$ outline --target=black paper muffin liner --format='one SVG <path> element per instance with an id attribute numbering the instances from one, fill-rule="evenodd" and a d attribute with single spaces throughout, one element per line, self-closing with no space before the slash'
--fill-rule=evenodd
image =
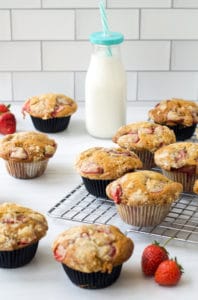
<path id="1" fill-rule="evenodd" d="M 172 126 L 166 125 L 168 128 L 174 131 L 176 137 L 176 141 L 183 141 L 187 139 L 191 138 L 195 131 L 197 125 L 195 124 L 191 126 L 184 126 L 180 125 Z"/>
<path id="2" fill-rule="evenodd" d="M 107 273 L 107 272 L 104 273 L 100 272 L 86 273 L 74 270 L 70 268 L 64 264 L 62 264 L 64 270 L 72 282 L 79 287 L 87 289 L 99 289 L 107 287 L 111 285 L 117 280 L 120 275 L 122 267 L 122 264 L 114 267 L 111 273 Z"/>
<path id="3" fill-rule="evenodd" d="M 43 119 L 31 116 L 32 121 L 35 128 L 40 131 L 42 132 L 49 133 L 53 133 L 60 132 L 64 130 L 68 127 L 70 120 L 71 116 L 62 117 L 58 118 L 54 118 L 43 120 Z"/>
<path id="4" fill-rule="evenodd" d="M 10 251 L 0 251 L 0 268 L 16 268 L 21 267 L 29 263 L 34 257 L 36 253 L 38 245 L 38 242 L 35 243 L 19 249 Z"/>
<path id="5" fill-rule="evenodd" d="M 82 178 L 83 182 L 85 186 L 85 187 L 89 193 L 97 197 L 106 198 L 104 199 L 109 199 L 107 195 L 106 194 L 106 188 L 109 183 L 113 181 L 114 180 L 101 180 L 91 179 L 83 177 Z"/>

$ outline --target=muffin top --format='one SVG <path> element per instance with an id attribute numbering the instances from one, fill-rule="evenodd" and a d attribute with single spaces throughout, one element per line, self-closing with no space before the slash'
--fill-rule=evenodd
<path id="1" fill-rule="evenodd" d="M 113 200 L 117 204 L 123 204 L 131 206 L 153 205 L 161 205 L 171 203 L 177 199 L 179 195 L 182 191 L 182 186 L 180 183 L 174 182 L 161 174 L 157 172 L 151 171 L 140 171 L 136 172 L 130 173 L 124 175 L 118 179 L 110 183 L 106 188 L 106 192 L 109 198 Z"/>
<path id="2" fill-rule="evenodd" d="M 47 221 L 43 215 L 29 208 L 23 207 L 14 203 L 4 203 L 0 205 L 0 251 L 7 251 L 19 249 L 34 243 L 38 241 L 45 235 L 48 228 Z"/>
<path id="3" fill-rule="evenodd" d="M 181 125 L 187 126 L 191 126 L 198 123 L 198 106 L 195 102 L 181 99 L 172 99 L 170 100 L 164 100 L 157 104 L 154 108 L 149 111 L 149 117 L 155 122 L 161 124 L 173 126 L 180 124 Z"/>
<path id="4" fill-rule="evenodd" d="M 128 172 L 137 169 L 142 168 L 142 163 L 138 157 L 134 152 L 126 150 L 127 149 L 117 148 L 94 147 L 84 151 L 80 153 L 76 160 L 76 169 L 81 176 L 91 179 L 115 179 Z"/>
<path id="5" fill-rule="evenodd" d="M 29 162 L 41 161 L 49 158 L 53 156 L 56 150 L 57 146 L 53 139 L 49 139 L 47 135 L 42 133 L 34 132 L 21 132 L 17 133 L 11 134 L 6 135 L 3 139 L 0 140 L 0 157 L 6 160 Z"/>
<path id="6" fill-rule="evenodd" d="M 174 143 L 170 145 L 166 146 L 163 147 L 156 151 L 154 155 L 154 158 L 156 165 L 168 171 L 174 170 L 176 169 L 182 172 L 191 172 L 195 173 L 195 171 L 198 175 L 198 143 L 188 142 L 180 142 L 178 143 Z"/>
<path id="7" fill-rule="evenodd" d="M 127 237 L 116 227 L 112 225 L 100 225 L 93 224 L 89 225 L 82 225 L 71 228 L 65 231 L 58 236 L 53 245 L 53 251 L 55 259 L 60 262 L 75 270 L 87 273 L 98 272 L 107 272 L 111 273 L 113 267 L 117 266 L 129 259 L 132 254 L 134 246 L 132 240 Z"/>
<path id="8" fill-rule="evenodd" d="M 198 194 L 198 179 L 197 179 L 194 184 L 193 189 L 194 193 Z"/>
<path id="9" fill-rule="evenodd" d="M 175 135 L 173 131 L 168 128 L 168 127 L 148 122 L 137 122 L 120 127 L 117 132 L 113 138 L 113 142 L 117 143 L 121 147 L 131 150 L 147 150 L 151 152 L 155 151 L 163 145 L 167 145 L 176 141 Z"/>
<path id="10" fill-rule="evenodd" d="M 47 119 L 54 118 L 64 117 L 72 115 L 77 109 L 77 103 L 72 99 L 65 95 L 61 94 L 57 94 L 49 93 L 50 94 L 45 94 L 37 96 L 32 97 L 28 99 L 27 99 L 22 108 L 22 112 L 25 117 L 25 112 L 29 113 L 31 116 L 36 117 L 43 119 Z"/>

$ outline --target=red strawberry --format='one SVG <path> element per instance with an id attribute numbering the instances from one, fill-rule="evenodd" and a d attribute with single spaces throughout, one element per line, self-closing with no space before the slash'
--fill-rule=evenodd
<path id="1" fill-rule="evenodd" d="M 155 280 L 159 285 L 168 286 L 172 286 L 177 285 L 180 280 L 181 276 L 182 276 L 183 270 L 182 266 L 180 266 L 175 257 L 175 260 L 169 259 L 162 262 L 158 267 L 155 273 Z"/>
<path id="2" fill-rule="evenodd" d="M 4 113 L 9 111 L 10 105 L 0 104 L 0 114 Z"/>
<path id="3" fill-rule="evenodd" d="M 161 262 L 167 260 L 168 258 L 168 253 L 165 248 L 155 241 L 154 243 L 147 246 L 144 250 L 142 256 L 141 264 L 142 266 L 142 272 L 147 276 L 154 276 L 156 270 Z"/>
<path id="4" fill-rule="evenodd" d="M 14 114 L 13 114 L 10 112 L 6 112 L 0 115 L 0 133 L 5 135 L 7 134 L 11 134 L 15 132 L 16 130 L 16 120 Z"/>

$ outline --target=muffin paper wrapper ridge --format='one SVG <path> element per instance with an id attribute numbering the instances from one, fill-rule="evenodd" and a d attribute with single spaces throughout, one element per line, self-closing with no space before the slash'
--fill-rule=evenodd
<path id="1" fill-rule="evenodd" d="M 53 133 L 60 132 L 64 130 L 68 127 L 70 120 L 70 118 L 71 116 L 62 117 L 58 118 L 53 118 L 44 120 L 40 118 L 38 118 L 31 116 L 32 121 L 35 128 L 40 131 L 42 132 L 49 133 Z"/>
<path id="2" fill-rule="evenodd" d="M 154 160 L 154 154 L 151 152 L 147 150 L 138 150 L 134 149 L 133 152 L 136 153 L 142 162 L 143 164 L 143 169 L 150 169 L 156 166 Z"/>
<path id="3" fill-rule="evenodd" d="M 102 180 L 90 179 L 83 177 L 82 178 L 83 182 L 85 186 L 85 187 L 89 193 L 97 197 L 106 198 L 104 199 L 109 199 L 107 195 L 106 194 L 106 188 L 109 183 L 113 181 L 114 180 Z"/>
<path id="4" fill-rule="evenodd" d="M 120 275 L 122 267 L 122 264 L 114 267 L 111 273 L 104 272 L 106 273 L 100 272 L 86 273 L 74 270 L 70 268 L 64 264 L 62 264 L 64 270 L 72 282 L 76 285 L 82 288 L 89 289 L 99 289 L 107 287 L 111 285 L 117 280 Z"/>
<path id="5" fill-rule="evenodd" d="M 46 159 L 42 161 L 32 162 L 24 162 L 6 161 L 6 167 L 9 174 L 14 177 L 22 179 L 29 179 L 41 176 L 43 174 L 47 167 L 48 161 L 50 159 Z"/>
<path id="6" fill-rule="evenodd" d="M 141 227 L 139 226 L 145 227 L 154 226 L 161 223 L 165 218 L 169 212 L 170 210 L 171 205 L 170 203 L 168 204 L 160 205 L 130 206 L 122 204 L 116 204 L 116 207 L 119 215 L 124 222 L 131 225 Z"/>
<path id="7" fill-rule="evenodd" d="M 34 257 L 36 253 L 38 245 L 38 242 L 35 243 L 19 249 L 10 251 L 0 251 L 0 268 L 17 268 L 25 265 L 31 261 Z"/>
<path id="8" fill-rule="evenodd" d="M 188 126 L 190 127 L 179 125 L 173 126 L 165 125 L 168 127 L 172 130 L 174 131 L 176 138 L 177 141 L 183 141 L 187 139 L 191 138 L 195 131 L 197 125 L 195 124 L 191 126 Z"/>
<path id="9" fill-rule="evenodd" d="M 190 174 L 182 172 L 176 171 L 170 171 L 164 170 L 162 169 L 163 174 L 170 179 L 176 182 L 178 182 L 182 184 L 183 186 L 183 192 L 188 192 L 192 193 L 193 191 L 193 187 L 196 179 L 198 179 L 198 175 L 196 174 Z"/>

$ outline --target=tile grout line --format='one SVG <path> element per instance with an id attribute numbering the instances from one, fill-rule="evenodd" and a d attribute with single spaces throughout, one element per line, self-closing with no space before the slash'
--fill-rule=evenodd
<path id="1" fill-rule="evenodd" d="M 171 72 L 172 65 L 172 61 L 173 49 L 173 42 L 174 41 L 170 40 L 170 49 L 169 54 L 170 52 L 169 63 L 169 71 Z"/>
<path id="2" fill-rule="evenodd" d="M 13 39 L 13 30 L 12 15 L 12 11 L 10 8 L 9 12 L 10 18 L 10 36 L 11 40 L 10 40 L 12 43 Z M 11 86 L 11 96 L 13 102 L 14 100 L 14 86 L 13 77 L 13 73 L 11 70 L 10 74 Z"/>
<path id="3" fill-rule="evenodd" d="M 136 89 L 136 101 L 139 101 L 139 92 L 138 94 L 139 86 L 139 72 L 137 72 L 137 76 Z"/>

